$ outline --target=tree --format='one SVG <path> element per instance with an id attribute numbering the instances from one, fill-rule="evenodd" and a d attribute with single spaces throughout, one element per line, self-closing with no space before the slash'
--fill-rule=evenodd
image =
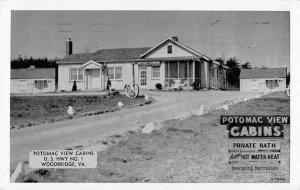
<path id="1" fill-rule="evenodd" d="M 239 82 L 240 68 L 240 64 L 237 58 L 235 57 L 231 57 L 233 58 L 229 58 L 226 62 L 226 66 L 229 67 L 228 74 L 228 83 L 233 86 L 239 87 Z"/>
<path id="2" fill-rule="evenodd" d="M 225 59 L 220 57 L 220 58 L 215 59 L 215 61 L 219 62 L 220 64 L 224 64 L 225 63 Z"/>
<path id="3" fill-rule="evenodd" d="M 57 64 L 56 63 L 57 59 L 39 58 L 33 58 L 32 56 L 29 58 L 24 57 L 23 59 L 20 55 L 19 55 L 17 59 L 15 59 L 11 60 L 11 69 L 28 68 L 32 65 L 33 65 L 37 68 L 57 68 Z"/>
<path id="4" fill-rule="evenodd" d="M 243 64 L 241 64 L 241 69 L 251 69 L 252 67 L 250 63 L 250 62 L 247 61 Z"/>

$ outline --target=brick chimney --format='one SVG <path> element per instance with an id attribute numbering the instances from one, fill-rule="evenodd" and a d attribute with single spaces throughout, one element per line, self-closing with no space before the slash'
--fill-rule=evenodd
<path id="1" fill-rule="evenodd" d="M 178 42 L 178 37 L 176 36 L 172 36 L 172 39 L 177 42 Z"/>
<path id="2" fill-rule="evenodd" d="M 72 54 L 72 42 L 70 37 L 67 42 L 66 40 L 66 56 L 67 56 Z"/>

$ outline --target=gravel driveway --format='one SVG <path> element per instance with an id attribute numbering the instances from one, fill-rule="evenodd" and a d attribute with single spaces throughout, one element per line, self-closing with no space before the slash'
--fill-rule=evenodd
<path id="1" fill-rule="evenodd" d="M 157 100 L 157 103 L 148 105 L 146 106 L 123 109 L 119 111 L 105 114 L 61 122 L 36 126 L 28 128 L 24 128 L 16 130 L 12 130 L 10 135 L 11 139 L 11 170 L 15 168 L 18 162 L 28 160 L 28 154 L 31 150 L 54 149 L 63 149 L 67 147 L 72 147 L 78 145 L 84 145 L 95 142 L 95 140 L 109 136 L 113 134 L 122 132 L 130 129 L 134 129 L 147 123 L 160 120 L 166 120 L 183 113 L 194 111 L 199 109 L 200 105 L 207 105 L 219 103 L 231 99 L 247 96 L 250 94 L 236 91 L 191 91 L 171 92 L 143 91 L 141 92 L 145 93 Z"/>

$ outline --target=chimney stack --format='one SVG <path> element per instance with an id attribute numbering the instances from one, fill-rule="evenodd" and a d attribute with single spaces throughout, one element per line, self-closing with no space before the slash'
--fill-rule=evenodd
<path id="1" fill-rule="evenodd" d="M 68 41 L 66 41 L 66 56 L 73 54 L 72 53 L 72 42 L 70 37 Z"/>
<path id="2" fill-rule="evenodd" d="M 178 37 L 176 36 L 172 36 L 172 39 L 177 42 L 178 42 Z"/>

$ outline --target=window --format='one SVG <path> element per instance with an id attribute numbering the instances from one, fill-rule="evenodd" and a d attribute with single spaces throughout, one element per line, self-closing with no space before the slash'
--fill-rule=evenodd
<path id="1" fill-rule="evenodd" d="M 187 78 L 187 62 L 185 61 L 180 61 L 179 64 L 179 78 Z"/>
<path id="2" fill-rule="evenodd" d="M 115 79 L 122 79 L 122 68 L 121 67 L 117 67 L 116 69 L 115 67 Z"/>
<path id="3" fill-rule="evenodd" d="M 266 85 L 269 89 L 273 89 L 277 87 L 279 87 L 279 85 L 278 80 L 266 80 Z"/>
<path id="4" fill-rule="evenodd" d="M 169 64 L 169 78 L 179 78 L 178 75 L 178 62 L 176 61 L 170 61 Z"/>
<path id="5" fill-rule="evenodd" d="M 160 67 L 158 66 L 154 66 L 156 67 L 152 67 L 152 78 L 160 78 Z"/>
<path id="6" fill-rule="evenodd" d="M 78 81 L 82 81 L 83 79 L 83 70 L 78 68 L 71 68 L 70 71 L 70 81 L 76 81 L 74 80 Z"/>
<path id="7" fill-rule="evenodd" d="M 77 69 L 71 69 L 70 72 L 71 72 L 71 76 L 70 80 L 72 81 L 77 80 Z"/>
<path id="8" fill-rule="evenodd" d="M 78 69 L 78 80 L 81 81 L 83 80 L 83 70 L 82 69 Z"/>
<path id="9" fill-rule="evenodd" d="M 48 84 L 47 80 L 36 80 L 34 81 L 35 83 L 35 88 L 39 90 L 43 90 L 44 88 L 48 88 Z"/>
<path id="10" fill-rule="evenodd" d="M 26 91 L 27 89 L 27 81 L 26 80 L 23 80 L 19 81 L 19 87 L 20 91 Z"/>
<path id="11" fill-rule="evenodd" d="M 121 80 L 122 78 L 122 67 L 108 67 L 108 78 L 111 80 Z"/>
<path id="12" fill-rule="evenodd" d="M 114 79 L 114 68 L 110 67 L 112 68 L 108 68 L 108 78 L 110 79 Z"/>
<path id="13" fill-rule="evenodd" d="M 167 48 L 168 54 L 171 54 L 172 52 L 172 45 L 168 45 Z"/>

